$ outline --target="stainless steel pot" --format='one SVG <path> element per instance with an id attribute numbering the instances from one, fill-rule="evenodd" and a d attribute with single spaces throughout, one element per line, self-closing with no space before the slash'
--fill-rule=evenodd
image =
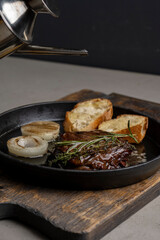
<path id="1" fill-rule="evenodd" d="M 56 5 L 55 0 L 30 0 L 26 1 L 22 0 L 0 0 L 0 59 L 15 52 L 19 54 L 26 54 L 49 55 L 87 55 L 87 50 L 73 50 L 59 49 L 51 47 L 34 46 L 28 45 L 31 43 L 33 35 L 33 30 L 36 18 L 38 13 L 48 13 L 55 17 L 59 17 L 59 11 Z"/>

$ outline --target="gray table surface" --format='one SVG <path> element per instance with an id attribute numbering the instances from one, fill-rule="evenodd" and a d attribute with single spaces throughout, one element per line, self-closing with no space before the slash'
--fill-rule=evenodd
<path id="1" fill-rule="evenodd" d="M 97 91 L 105 92 L 107 94 L 114 92 L 135 97 L 138 98 L 160 103 L 160 76 L 155 75 L 134 73 L 129 72 L 112 70 L 96 68 L 71 65 L 48 62 L 21 59 L 9 57 L 1 60 L 0 65 L 0 112 L 22 105 L 38 102 L 52 101 L 70 93 L 84 89 L 91 89 Z M 160 197 L 158 197 L 111 232 L 102 239 L 105 240 L 139 240 L 143 239 L 148 240 L 156 240 L 160 239 Z M 0 220 L 0 240 L 21 239 L 26 240 L 38 240 L 47 239 L 47 238 L 29 227 L 12 220 Z"/>

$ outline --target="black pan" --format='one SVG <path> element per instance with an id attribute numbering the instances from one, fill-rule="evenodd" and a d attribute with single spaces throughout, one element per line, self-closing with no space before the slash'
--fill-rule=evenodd
<path id="1" fill-rule="evenodd" d="M 160 123 L 150 118 L 149 121 L 149 128 L 146 136 L 142 143 L 142 145 L 145 149 L 147 160 L 146 162 L 125 168 L 113 170 L 98 170 L 94 171 L 76 170 L 70 170 L 54 168 L 43 166 L 45 159 L 31 160 L 21 160 L 8 154 L 7 150 L 6 143 L 9 138 L 21 135 L 20 130 L 20 126 L 33 121 L 46 120 L 56 121 L 61 124 L 61 131 L 63 131 L 62 122 L 63 122 L 66 111 L 71 110 L 76 103 L 74 102 L 50 102 L 46 103 L 41 103 L 24 106 L 10 110 L 0 115 L 0 165 L 8 171 L 14 176 L 19 176 L 32 181 L 32 183 L 37 182 L 41 185 L 42 183 L 56 187 L 82 189 L 102 189 L 120 187 L 138 182 L 149 177 L 159 169 L 160 165 L 160 143 L 159 138 L 156 133 L 160 132 Z M 121 108 L 114 107 L 114 116 L 125 113 L 137 113 L 132 111 Z"/>

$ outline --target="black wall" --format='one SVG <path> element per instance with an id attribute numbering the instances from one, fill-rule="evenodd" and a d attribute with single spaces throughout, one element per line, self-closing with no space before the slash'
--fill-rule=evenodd
<path id="1" fill-rule="evenodd" d="M 59 57 L 51 56 L 36 57 L 36 58 L 54 61 L 101 67 L 116 69 L 128 70 L 142 72 L 146 72 L 160 74 L 160 1 L 158 0 L 151 1 L 147 0 L 94 0 L 59 0 L 59 7 L 61 11 L 61 16 L 57 19 L 49 15 L 38 15 L 34 33 L 34 44 L 67 48 L 79 49 L 86 48 L 89 52 L 89 57 Z"/>

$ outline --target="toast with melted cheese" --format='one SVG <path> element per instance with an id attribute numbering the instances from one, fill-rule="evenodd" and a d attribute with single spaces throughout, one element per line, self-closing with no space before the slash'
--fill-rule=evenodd
<path id="1" fill-rule="evenodd" d="M 73 110 L 66 112 L 64 124 L 64 128 L 65 132 L 70 132 L 91 131 L 97 128 L 99 124 L 103 122 L 104 121 L 109 120 L 112 118 L 113 112 L 113 107 L 111 101 L 107 99 L 95 98 L 97 99 L 93 99 L 82 102 L 79 103 L 74 106 Z"/>

